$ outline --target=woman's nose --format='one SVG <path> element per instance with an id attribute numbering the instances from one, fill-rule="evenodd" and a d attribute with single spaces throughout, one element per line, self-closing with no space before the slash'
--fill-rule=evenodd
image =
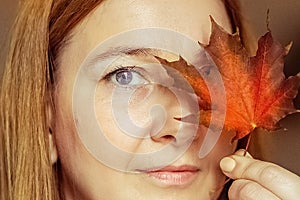
<path id="1" fill-rule="evenodd" d="M 194 139 L 197 134 L 198 127 L 199 123 L 199 115 L 197 98 L 196 96 L 185 91 L 174 88 L 169 88 L 164 91 L 160 98 L 160 103 L 161 107 L 165 110 L 165 115 L 159 114 L 159 111 L 152 114 L 152 128 L 150 134 L 151 138 L 154 142 L 167 143 L 172 142 L 177 145 L 181 145 Z M 165 116 L 165 119 L 161 118 Z M 161 123 L 164 122 L 164 124 Z"/>
<path id="2" fill-rule="evenodd" d="M 156 132 L 157 133 L 153 132 L 151 134 L 151 138 L 154 142 L 158 142 L 164 144 L 170 143 L 171 142 L 175 145 L 179 146 L 196 139 L 197 137 L 198 127 L 197 116 L 193 116 L 192 114 L 181 118 L 175 117 L 166 121 L 165 127 L 161 130 Z"/>
<path id="3" fill-rule="evenodd" d="M 151 139 L 155 142 L 160 142 L 158 143 L 166 144 L 170 142 L 176 142 L 176 139 L 180 124 L 177 119 L 167 119 L 164 124 L 159 130 L 156 125 L 161 123 L 161 119 L 157 118 L 155 118 L 152 124 L 152 128 L 150 131 L 150 135 Z"/>

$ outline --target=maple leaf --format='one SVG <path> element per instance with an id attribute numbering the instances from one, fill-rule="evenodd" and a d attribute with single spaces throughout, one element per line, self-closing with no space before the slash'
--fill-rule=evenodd
<path id="1" fill-rule="evenodd" d="M 278 122 L 287 115 L 296 112 L 296 110 L 293 104 L 293 100 L 297 95 L 300 84 L 300 76 L 293 76 L 286 78 L 283 72 L 284 60 L 289 48 L 285 48 L 278 42 L 272 38 L 271 32 L 267 33 L 258 40 L 258 48 L 255 56 L 251 57 L 241 42 L 239 33 L 229 34 L 212 19 L 212 31 L 209 44 L 206 45 L 199 43 L 206 51 L 210 55 L 222 77 L 225 89 L 226 98 L 226 102 L 221 101 L 214 102 L 217 106 L 209 109 L 219 109 L 225 106 L 226 110 L 224 126 L 225 130 L 231 130 L 236 131 L 236 135 L 234 139 L 239 139 L 245 136 L 258 127 L 268 130 L 275 130 L 279 128 Z M 211 111 L 207 108 L 212 105 L 208 87 L 213 87 L 212 85 L 207 86 L 203 79 L 208 79 L 201 74 L 196 73 L 193 66 L 189 65 L 180 58 L 180 61 L 169 62 L 160 58 L 161 63 L 177 69 L 191 84 L 196 94 L 200 97 L 201 101 L 199 105 L 200 109 L 204 110 L 201 114 L 200 119 L 201 123 L 208 125 L 211 121 Z M 221 123 L 216 125 L 223 125 L 223 120 L 214 120 Z M 221 93 L 216 92 L 212 95 L 217 95 Z M 212 90 L 221 90 L 216 87 Z"/>
<path id="2" fill-rule="evenodd" d="M 198 101 L 199 105 L 202 110 L 206 110 L 210 109 L 211 101 L 209 90 L 205 81 L 201 72 L 200 74 L 199 71 L 194 66 L 190 65 L 180 56 L 178 61 L 170 62 L 166 60 L 156 56 L 155 57 L 161 64 L 172 68 L 177 70 L 178 72 L 182 74 L 184 79 L 189 83 L 194 90 L 195 94 L 199 97 Z"/>

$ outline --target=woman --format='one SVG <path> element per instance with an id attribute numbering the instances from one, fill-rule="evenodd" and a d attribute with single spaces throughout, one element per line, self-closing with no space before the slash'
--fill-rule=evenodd
<path id="1" fill-rule="evenodd" d="M 200 127 L 180 156 L 171 163 L 160 162 L 150 166 L 146 165 L 139 168 L 127 168 L 133 157 L 124 160 L 124 167 L 113 166 L 99 158 L 87 142 L 83 137 L 90 134 L 79 132 L 81 125 L 89 130 L 89 120 L 75 114 L 72 100 L 77 89 L 78 73 L 94 55 L 101 61 L 106 57 L 116 53 L 97 55 L 97 46 L 111 37 L 131 30 L 144 29 L 151 27 L 175 31 L 195 41 L 208 42 L 210 30 L 210 15 L 226 30 L 233 33 L 238 26 L 242 31 L 243 39 L 247 45 L 248 38 L 240 21 L 236 3 L 232 1 L 207 0 L 175 1 L 119 1 L 115 0 L 103 1 L 67 1 L 61 0 L 45 1 L 23 0 L 12 39 L 12 47 L 8 58 L 1 91 L 1 184 L 1 199 L 8 199 L 149 199 L 224 199 L 221 190 L 225 183 L 225 175 L 235 180 L 229 190 L 229 199 L 295 199 L 299 197 L 300 181 L 299 177 L 273 164 L 251 159 L 249 154 L 245 158 L 240 151 L 229 157 L 223 158 L 233 153 L 237 147 L 237 142 L 231 143 L 234 133 L 222 133 L 218 141 L 207 155 L 200 159 L 198 153 L 205 136 L 206 128 Z M 149 124 L 148 118 L 143 117 L 148 114 L 133 107 L 146 105 L 142 111 L 148 111 L 149 106 L 159 102 L 168 111 L 165 115 L 166 121 L 156 134 L 149 134 L 147 139 L 133 137 L 123 133 L 115 122 L 114 109 L 111 105 L 114 101 L 115 90 L 128 91 L 129 85 L 141 84 L 149 81 L 145 75 L 166 75 L 166 70 L 152 72 L 150 67 L 135 67 L 146 62 L 157 63 L 157 56 L 171 61 L 178 60 L 178 55 L 162 51 L 147 51 L 143 50 L 121 51 L 121 57 L 114 61 L 115 66 L 106 68 L 98 78 L 95 90 L 95 116 L 106 138 L 119 149 L 132 155 L 156 151 L 178 139 L 176 134 L 180 128 L 183 120 L 177 120 L 182 114 L 180 101 L 171 101 L 177 98 L 167 87 L 153 87 L 158 94 L 144 98 L 145 93 L 133 93 L 139 101 L 128 105 L 132 120 L 138 124 Z M 112 162 L 123 157 L 113 157 Z M 147 102 L 142 105 L 138 104 L 140 100 Z M 152 96 L 163 98 L 158 100 Z"/>

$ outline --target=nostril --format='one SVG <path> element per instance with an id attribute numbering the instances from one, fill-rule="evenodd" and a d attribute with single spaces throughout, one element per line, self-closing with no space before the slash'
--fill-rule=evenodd
<path id="1" fill-rule="evenodd" d="M 170 141 L 176 140 L 176 138 L 172 135 L 166 135 L 162 137 L 165 138 L 163 139 Z"/>
<path id="2" fill-rule="evenodd" d="M 155 137 L 151 137 L 153 141 L 158 142 L 165 143 L 176 142 L 176 140 L 175 136 L 174 136 L 170 134 L 167 134 L 163 135 L 159 137 L 155 136 L 157 137 L 153 136 Z"/>

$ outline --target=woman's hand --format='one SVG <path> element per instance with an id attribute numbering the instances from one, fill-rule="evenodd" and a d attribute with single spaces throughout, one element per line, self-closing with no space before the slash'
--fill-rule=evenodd
<path id="1" fill-rule="evenodd" d="M 239 199 L 248 200 L 300 200 L 300 177 L 281 167 L 272 163 L 262 161 L 258 160 L 252 158 L 250 154 L 243 156 L 245 150 L 240 150 L 234 154 L 228 157 L 223 158 L 220 163 L 220 167 L 225 175 L 234 180 L 232 185 L 229 190 L 229 199 L 232 200 L 241 200 Z"/>

